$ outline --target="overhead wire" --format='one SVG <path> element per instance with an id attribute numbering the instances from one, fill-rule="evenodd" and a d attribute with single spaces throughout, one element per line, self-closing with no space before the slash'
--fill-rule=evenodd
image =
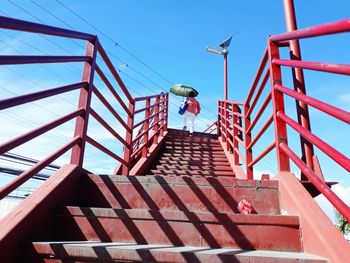
<path id="1" fill-rule="evenodd" d="M 102 35 L 109 40 L 116 46 L 120 48 L 126 53 L 138 61 L 143 65 L 149 69 L 161 78 L 173 86 L 175 84 L 169 80 L 157 71 L 148 65 L 135 55 L 122 46 L 117 42 L 94 25 L 90 22 L 81 16 L 76 12 L 63 3 L 59 0 L 54 0 L 57 2 L 70 12 L 76 16 L 87 24 L 93 28 Z M 216 117 L 218 115 L 203 105 L 203 109 L 204 107 L 205 109 Z M 162 88 L 163 90 L 167 91 L 169 91 L 163 88 Z M 142 73 L 141 76 L 145 77 Z M 174 96 L 178 99 L 175 95 L 171 94 Z M 131 68 L 127 63 L 124 64 L 128 65 Z"/>

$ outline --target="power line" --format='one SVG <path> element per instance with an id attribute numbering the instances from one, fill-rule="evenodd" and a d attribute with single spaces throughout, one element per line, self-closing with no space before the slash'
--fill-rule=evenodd
<path id="1" fill-rule="evenodd" d="M 148 65 L 135 55 L 122 46 L 114 40 L 109 36 L 92 24 L 66 5 L 59 0 L 55 0 L 60 4 L 66 9 L 80 19 L 93 28 L 102 35 L 109 40 L 116 46 L 120 48 L 126 53 L 138 61 L 143 65 L 149 69 L 160 77 L 171 85 L 176 85 L 161 74 L 157 71 Z M 215 116 L 218 115 L 203 105 L 203 109 L 204 108 L 209 112 Z M 169 90 L 165 90 L 163 87 L 163 90 L 167 91 Z M 124 64 L 128 65 L 127 63 Z M 144 76 L 143 74 L 140 75 Z"/>

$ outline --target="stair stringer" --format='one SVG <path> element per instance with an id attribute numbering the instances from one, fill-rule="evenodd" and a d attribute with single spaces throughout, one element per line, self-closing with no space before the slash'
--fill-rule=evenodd
<path id="1" fill-rule="evenodd" d="M 306 190 L 293 173 L 283 172 L 277 176 L 279 183 L 280 204 L 282 211 L 285 211 L 289 215 L 298 215 L 300 218 L 300 223 L 302 242 L 304 252 L 315 254 L 328 258 L 333 263 L 342 263 L 350 258 L 350 244 L 345 239 L 340 232 L 333 224 L 329 218 Z"/>
<path id="2" fill-rule="evenodd" d="M 13 262 L 18 247 L 23 240 L 43 239 L 48 237 L 51 232 L 51 217 L 53 209 L 58 205 L 61 205 L 76 200 L 76 193 L 78 193 L 80 178 L 83 173 L 82 169 L 75 165 L 64 165 L 38 189 L 23 201 L 6 216 L 0 221 L 0 256 L 1 262 Z"/>

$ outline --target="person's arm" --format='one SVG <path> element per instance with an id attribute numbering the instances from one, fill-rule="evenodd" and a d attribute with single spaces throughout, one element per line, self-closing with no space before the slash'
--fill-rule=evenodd
<path id="1" fill-rule="evenodd" d="M 200 104 L 197 100 L 197 116 L 199 114 L 201 110 Z"/>

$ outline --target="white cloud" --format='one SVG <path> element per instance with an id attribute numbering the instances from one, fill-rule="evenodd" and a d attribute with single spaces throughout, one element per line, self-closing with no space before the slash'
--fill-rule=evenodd
<path id="1" fill-rule="evenodd" d="M 325 195 L 321 195 L 315 198 L 316 201 L 322 209 L 332 221 L 332 222 L 336 223 L 335 211 L 333 205 L 323 196 Z M 339 184 L 332 186 L 332 189 L 336 195 L 338 195 L 340 199 L 344 201 L 349 207 L 350 205 L 350 186 L 344 186 L 340 184 Z"/>

